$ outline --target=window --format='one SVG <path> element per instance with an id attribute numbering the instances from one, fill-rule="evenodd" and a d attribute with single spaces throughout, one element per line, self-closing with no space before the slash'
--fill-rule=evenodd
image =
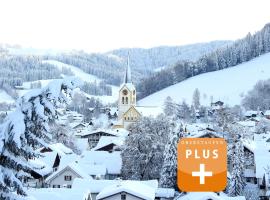
<path id="1" fill-rule="evenodd" d="M 128 119 L 129 121 L 129 116 Z"/>
<path id="2" fill-rule="evenodd" d="M 246 181 L 249 182 L 251 182 L 251 178 L 250 177 L 246 177 Z"/>
<path id="3" fill-rule="evenodd" d="M 132 122 L 133 121 L 133 117 L 131 117 Z"/>
<path id="4" fill-rule="evenodd" d="M 126 97 L 126 104 L 128 104 L 128 97 Z"/>
<path id="5" fill-rule="evenodd" d="M 126 117 L 123 118 L 126 120 Z"/>
<path id="6" fill-rule="evenodd" d="M 126 200 L 126 195 L 127 194 L 123 193 L 121 195 L 121 200 Z"/>
<path id="7" fill-rule="evenodd" d="M 72 180 L 72 176 L 65 176 L 64 179 L 66 181 L 71 181 Z"/>
<path id="8" fill-rule="evenodd" d="M 122 97 L 122 104 L 124 104 L 124 97 Z"/>
<path id="9" fill-rule="evenodd" d="M 60 188 L 60 185 L 53 185 L 53 188 Z"/>
<path id="10" fill-rule="evenodd" d="M 72 188 L 72 186 L 71 185 L 67 185 L 67 188 Z"/>

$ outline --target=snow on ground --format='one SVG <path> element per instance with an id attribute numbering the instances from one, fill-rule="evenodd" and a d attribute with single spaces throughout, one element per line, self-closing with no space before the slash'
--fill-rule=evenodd
<path id="1" fill-rule="evenodd" d="M 64 68 L 63 67 L 71 70 L 74 74 L 74 75 L 78 77 L 83 81 L 92 83 L 96 81 L 98 83 L 102 80 L 93 75 L 89 74 L 85 72 L 79 68 L 72 65 L 70 65 L 54 60 L 43 60 L 43 63 L 46 63 L 51 64 L 59 68 L 60 69 Z"/>
<path id="2" fill-rule="evenodd" d="M 209 105 L 211 101 L 211 95 L 214 101 L 220 100 L 225 102 L 225 104 L 232 105 L 240 104 L 243 95 L 253 88 L 257 81 L 261 80 L 265 80 L 270 78 L 270 69 L 269 65 L 270 61 L 270 53 L 261 56 L 250 61 L 231 68 L 226 69 L 214 72 L 207 73 L 196 76 L 174 85 L 170 86 L 147 97 L 139 101 L 139 105 L 144 106 L 162 106 L 167 96 L 171 96 L 177 103 L 183 100 L 190 104 L 192 101 L 193 92 L 197 87 L 199 89 L 201 96 L 201 103 L 205 105 Z"/>
<path id="3" fill-rule="evenodd" d="M 14 99 L 3 90 L 0 90 L 0 103 L 6 103 L 11 104 L 15 102 Z"/>

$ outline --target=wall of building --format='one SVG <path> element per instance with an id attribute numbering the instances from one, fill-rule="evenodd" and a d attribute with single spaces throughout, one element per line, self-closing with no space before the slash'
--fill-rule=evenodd
<path id="1" fill-rule="evenodd" d="M 49 186 L 49 187 L 53 187 L 53 185 L 60 185 L 61 189 L 64 185 L 72 185 L 73 182 L 75 178 L 79 178 L 79 176 L 73 171 L 69 169 L 68 169 L 64 171 L 59 175 L 57 176 L 53 179 L 49 181 L 51 182 L 48 182 Z M 71 181 L 67 181 L 65 180 L 65 176 L 72 176 L 72 177 Z"/>

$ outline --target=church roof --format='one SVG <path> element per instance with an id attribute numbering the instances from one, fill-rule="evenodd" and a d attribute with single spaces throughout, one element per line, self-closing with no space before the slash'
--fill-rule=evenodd
<path id="1" fill-rule="evenodd" d="M 124 83 L 120 86 L 120 90 L 124 87 L 125 87 L 130 91 L 136 90 L 135 89 L 135 88 L 134 84 L 130 83 Z"/>
<path id="2" fill-rule="evenodd" d="M 131 83 L 131 71 L 129 63 L 129 56 L 128 54 L 127 65 L 125 73 L 124 82 L 124 83 L 128 84 L 126 83 Z"/>

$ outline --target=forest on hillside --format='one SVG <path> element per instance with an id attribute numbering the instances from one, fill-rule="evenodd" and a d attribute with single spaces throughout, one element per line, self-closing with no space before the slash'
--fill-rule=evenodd
<path id="1" fill-rule="evenodd" d="M 270 24 L 266 24 L 263 29 L 259 31 L 252 35 L 249 33 L 245 38 L 238 40 L 231 44 L 226 46 L 227 47 L 220 48 L 206 55 L 204 55 L 196 61 L 180 61 L 172 67 L 168 69 L 165 69 L 146 78 L 139 83 L 137 88 L 139 89 L 139 98 L 142 98 L 169 86 L 175 84 L 193 76 L 195 76 L 204 73 L 220 70 L 237 65 L 250 60 L 263 54 L 270 52 Z"/>

